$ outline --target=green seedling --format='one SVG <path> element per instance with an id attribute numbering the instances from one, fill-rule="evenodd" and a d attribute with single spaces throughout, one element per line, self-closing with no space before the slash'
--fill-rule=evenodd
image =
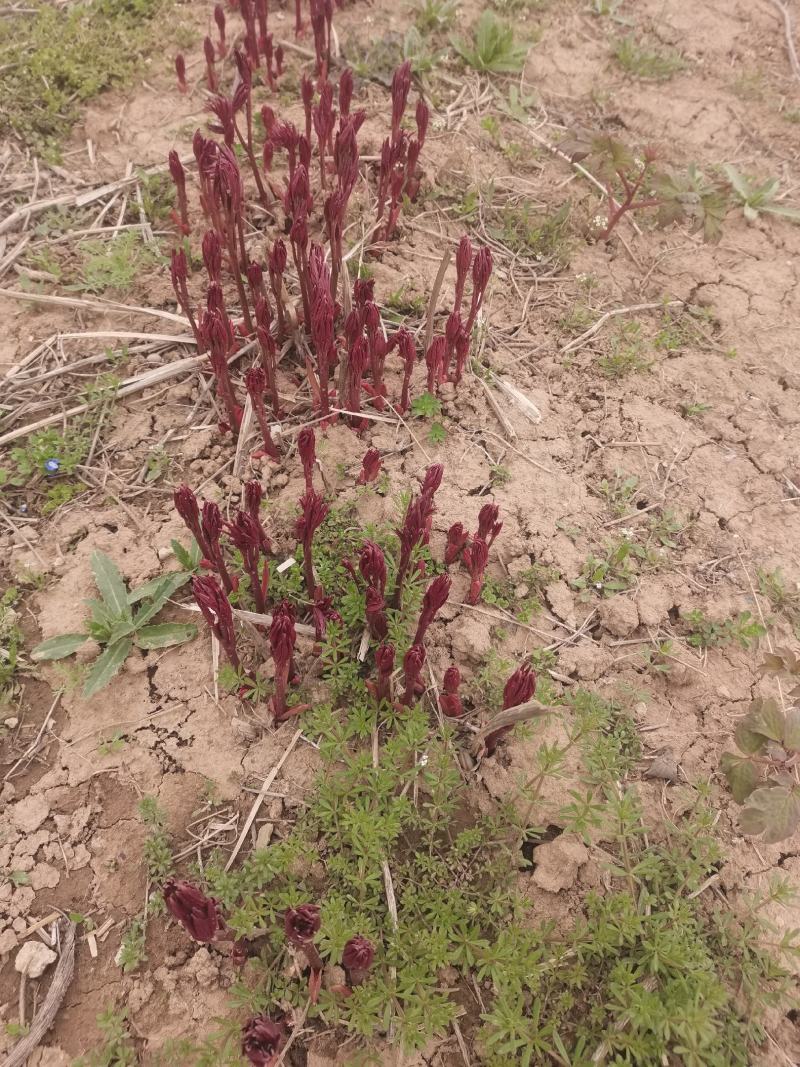
<path id="1" fill-rule="evenodd" d="M 510 74 L 517 73 L 524 68 L 529 46 L 519 43 L 513 26 L 505 24 L 489 10 L 483 12 L 474 29 L 471 43 L 455 37 L 452 42 L 454 47 L 466 64 L 481 73 Z"/>
<path id="2" fill-rule="evenodd" d="M 91 697 L 105 686 L 119 671 L 134 645 L 144 650 L 164 648 L 185 642 L 196 636 L 197 630 L 193 624 L 173 623 L 151 623 L 173 594 L 189 580 L 190 574 L 181 571 L 159 576 L 133 590 L 128 590 L 118 569 L 111 559 L 99 550 L 92 554 L 91 565 L 101 599 L 86 601 L 92 612 L 83 632 L 67 633 L 46 640 L 33 649 L 30 657 L 36 661 L 60 660 L 73 654 L 91 637 L 104 648 L 88 671 L 83 690 L 85 698 Z"/>
<path id="3" fill-rule="evenodd" d="M 672 51 L 650 49 L 640 44 L 632 36 L 628 35 L 616 41 L 613 48 L 613 56 L 622 69 L 633 77 L 648 81 L 667 81 L 686 68 L 686 62 L 680 55 Z"/>
<path id="4" fill-rule="evenodd" d="M 747 835 L 760 835 L 764 843 L 775 843 L 791 837 L 800 826 L 800 785 L 794 772 L 800 758 L 800 708 L 794 707 L 784 710 L 775 700 L 758 698 L 752 702 L 746 715 L 738 721 L 734 735 L 737 753 L 725 752 L 721 758 L 720 767 L 735 800 L 743 806 L 739 816 L 739 828 Z M 767 673 L 781 673 L 787 665 L 795 669 L 800 678 L 800 665 L 791 652 L 772 656 L 761 668 Z"/>
<path id="5" fill-rule="evenodd" d="M 768 179 L 760 183 L 737 170 L 732 164 L 724 164 L 722 168 L 730 184 L 737 205 L 741 207 L 744 215 L 748 222 L 755 222 L 762 213 L 770 214 L 786 218 L 794 222 L 800 222 L 800 209 L 782 203 L 778 200 L 780 184 L 777 179 Z"/>
<path id="6" fill-rule="evenodd" d="M 687 613 L 684 617 L 689 627 L 687 641 L 691 646 L 705 649 L 722 646 L 734 641 L 747 650 L 766 633 L 765 627 L 753 617 L 750 611 L 742 611 L 733 618 L 718 622 L 710 619 L 698 608 Z"/>

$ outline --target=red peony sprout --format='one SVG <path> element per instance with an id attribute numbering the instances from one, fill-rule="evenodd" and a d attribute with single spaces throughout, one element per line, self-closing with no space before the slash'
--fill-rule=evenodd
<path id="1" fill-rule="evenodd" d="M 400 125 L 406 106 L 411 84 L 411 61 L 407 60 L 396 69 L 394 73 L 391 86 L 392 108 L 392 137 L 396 140 L 400 133 Z"/>
<path id="2" fill-rule="evenodd" d="M 459 717 L 463 715 L 464 709 L 458 692 L 461 681 L 460 672 L 456 666 L 452 665 L 445 672 L 443 682 L 443 690 L 440 700 L 442 711 L 446 717 Z"/>
<path id="3" fill-rule="evenodd" d="M 423 597 L 421 612 L 415 636 L 412 645 L 421 646 L 427 629 L 449 597 L 451 581 L 448 575 L 443 574 L 434 578 L 429 585 Z"/>
<path id="4" fill-rule="evenodd" d="M 399 405 L 399 410 L 402 415 L 408 410 L 410 399 L 409 393 L 410 389 L 411 377 L 416 359 L 416 350 L 413 335 L 403 326 L 397 333 L 397 346 L 403 361 L 403 375 L 401 397 Z"/>
<path id="5" fill-rule="evenodd" d="M 419 645 L 412 645 L 406 654 L 403 661 L 405 689 L 400 701 L 401 705 L 408 706 L 413 702 L 415 695 L 423 690 L 421 679 L 422 670 L 426 659 L 425 648 Z"/>
<path id="6" fill-rule="evenodd" d="M 171 149 L 168 156 L 169 171 L 176 189 L 180 221 L 180 228 L 183 235 L 190 233 L 186 191 L 185 172 L 177 152 Z"/>
<path id="7" fill-rule="evenodd" d="M 388 624 L 385 611 L 386 605 L 384 596 L 377 588 L 370 586 L 366 590 L 365 611 L 366 620 L 371 636 L 377 640 L 384 640 L 388 632 Z"/>
<path id="8" fill-rule="evenodd" d="M 261 1014 L 248 1020 L 242 1028 L 242 1041 L 241 1046 L 242 1054 L 253 1067 L 274 1067 L 287 1041 L 286 1028 L 282 1020 L 276 1021 L 266 1014 Z"/>
<path id="9" fill-rule="evenodd" d="M 187 93 L 189 88 L 186 79 L 186 70 L 185 59 L 182 54 L 177 54 L 174 63 L 180 93 Z"/>
<path id="10" fill-rule="evenodd" d="M 382 462 L 380 454 L 378 450 L 374 448 L 370 448 L 365 454 L 362 460 L 362 467 L 356 482 L 357 485 L 364 485 L 376 480 L 381 470 Z"/>
<path id="11" fill-rule="evenodd" d="M 314 940 L 320 928 L 321 923 L 319 906 L 307 904 L 294 908 L 288 908 L 284 915 L 284 927 L 287 943 L 303 951 L 311 968 L 311 974 L 309 980 L 309 990 L 312 1003 L 316 1003 L 320 985 L 323 964 Z"/>
<path id="12" fill-rule="evenodd" d="M 172 250 L 170 271 L 171 279 L 177 302 L 189 322 L 198 347 L 198 352 L 202 353 L 205 347 L 193 313 L 187 285 L 187 265 L 185 253 L 182 248 Z"/>
<path id="13" fill-rule="evenodd" d="M 338 92 L 339 108 L 340 113 L 343 118 L 349 116 L 354 87 L 353 74 L 351 68 L 344 68 L 340 76 Z"/>
<path id="14" fill-rule="evenodd" d="M 376 588 L 383 595 L 387 578 L 387 571 L 384 553 L 378 545 L 370 541 L 366 541 L 359 556 L 359 570 L 368 587 Z"/>
<path id="15" fill-rule="evenodd" d="M 222 250 L 219 237 L 215 230 L 210 230 L 205 233 L 202 242 L 202 254 L 205 267 L 211 282 L 219 283 L 221 279 L 222 259 Z"/>
<path id="16" fill-rule="evenodd" d="M 313 538 L 316 531 L 325 519 L 329 511 L 329 507 L 322 498 L 312 487 L 304 493 L 300 500 L 301 514 L 298 520 L 296 528 L 298 539 L 302 541 L 303 547 L 303 564 L 306 586 L 310 599 L 314 599 L 316 587 L 313 564 Z"/>
<path id="17" fill-rule="evenodd" d="M 467 598 L 467 604 L 474 605 L 478 603 L 483 585 L 485 568 L 488 562 L 488 547 L 485 541 L 478 537 L 472 537 L 465 546 L 462 553 L 463 562 L 471 577 L 471 582 Z"/>
<path id="18" fill-rule="evenodd" d="M 223 522 L 220 510 L 217 504 L 207 500 L 203 505 L 201 523 L 201 527 L 205 543 L 209 553 L 207 557 L 208 563 L 218 574 L 227 593 L 234 591 L 234 584 L 228 572 L 220 544 L 220 537 L 223 527 Z"/>
<path id="19" fill-rule="evenodd" d="M 274 608 L 272 621 L 269 632 L 269 640 L 275 668 L 274 691 L 270 704 L 275 723 L 283 722 L 300 709 L 287 707 L 286 701 L 288 684 L 293 662 L 296 635 L 293 609 L 288 601 L 284 600 Z"/>
<path id="20" fill-rule="evenodd" d="M 427 393 L 433 394 L 437 391 L 438 385 L 446 368 L 447 350 L 447 341 L 445 337 L 440 336 L 433 339 L 426 352 L 425 357 L 428 374 L 427 379 Z"/>
<path id="21" fill-rule="evenodd" d="M 263 533 L 260 523 L 247 511 L 239 511 L 233 523 L 227 523 L 226 528 L 231 541 L 242 554 L 244 568 L 249 580 L 251 593 L 258 613 L 264 613 L 266 609 L 266 598 L 269 581 L 269 562 L 265 559 L 260 575 L 259 570 Z"/>
<path id="22" fill-rule="evenodd" d="M 266 375 L 262 367 L 252 367 L 246 372 L 245 379 L 246 388 L 251 401 L 252 407 L 262 435 L 263 450 L 254 454 L 255 459 L 265 454 L 275 461 L 280 461 L 281 455 L 272 437 L 264 405 L 264 399 L 267 383 Z"/>
<path id="23" fill-rule="evenodd" d="M 503 526 L 502 522 L 498 522 L 499 514 L 499 505 L 492 503 L 487 503 L 481 509 L 479 513 L 479 520 L 477 536 L 486 542 L 488 548 L 490 549 L 496 537 L 501 531 Z"/>
<path id="24" fill-rule="evenodd" d="M 386 701 L 392 702 L 391 680 L 394 669 L 395 657 L 395 649 L 392 644 L 384 643 L 377 648 L 375 657 L 377 672 L 377 679 L 375 683 L 367 683 L 373 695 L 378 702 Z"/>
<path id="25" fill-rule="evenodd" d="M 348 973 L 350 985 L 355 986 L 362 984 L 374 961 L 375 950 L 371 940 L 361 935 L 356 935 L 345 944 L 342 956 L 342 965 Z"/>
<path id="26" fill-rule="evenodd" d="M 221 917 L 219 903 L 215 898 L 206 896 L 200 889 L 188 881 L 169 878 L 163 888 L 163 896 L 165 904 L 172 917 L 182 924 L 191 937 L 198 942 L 205 943 L 212 942 L 220 931 L 226 927 Z"/>
<path id="27" fill-rule="evenodd" d="M 211 553 L 201 527 L 200 514 L 197 498 L 189 486 L 182 484 L 175 489 L 173 497 L 176 510 L 194 537 L 203 557 L 210 559 Z"/>
<path id="28" fill-rule="evenodd" d="M 306 488 L 307 492 L 313 492 L 313 473 L 316 461 L 315 440 L 315 436 L 313 428 L 309 427 L 304 427 L 298 435 L 298 449 L 303 468 Z"/>
<path id="29" fill-rule="evenodd" d="M 456 256 L 456 270 L 457 274 L 455 291 L 454 310 L 460 313 L 466 281 L 472 264 L 473 250 L 469 237 L 465 234 L 460 240 Z"/>
<path id="30" fill-rule="evenodd" d="M 465 330 L 466 335 L 470 338 L 477 314 L 483 302 L 488 282 L 492 272 L 493 264 L 491 252 L 488 247 L 482 247 L 476 254 L 473 262 L 472 271 L 473 287 L 470 310 Z"/>
<path id="31" fill-rule="evenodd" d="M 206 63 L 206 76 L 208 89 L 212 93 L 217 93 L 218 85 L 215 69 L 215 47 L 211 38 L 207 35 L 204 39 L 204 55 Z"/>
<path id="32" fill-rule="evenodd" d="M 240 666 L 236 645 L 236 637 L 232 609 L 226 594 L 214 577 L 209 575 L 194 578 L 192 582 L 192 592 L 196 602 L 207 623 L 222 647 L 232 666 L 238 670 Z"/>
<path id="33" fill-rule="evenodd" d="M 444 559 L 445 564 L 450 565 L 456 561 L 461 555 L 463 549 L 466 544 L 469 537 L 469 533 L 462 523 L 457 522 L 450 527 L 447 534 L 447 542 Z"/>
<path id="34" fill-rule="evenodd" d="M 533 697 L 536 687 L 536 674 L 527 664 L 523 664 L 510 676 L 505 685 L 503 696 L 503 711 L 526 703 Z M 512 729 L 513 725 L 505 725 L 487 735 L 484 741 L 487 755 L 492 755 L 496 749 L 499 740 Z"/>
<path id="35" fill-rule="evenodd" d="M 392 606 L 396 608 L 400 607 L 403 587 L 413 551 L 424 539 L 427 512 L 421 499 L 411 499 L 405 514 L 403 525 L 396 533 L 400 544 L 400 554 L 396 577 L 395 587 L 392 597 Z"/>
<path id="36" fill-rule="evenodd" d="M 222 5 L 218 3 L 214 8 L 214 18 L 219 34 L 219 39 L 217 49 L 219 59 L 225 56 L 227 49 L 225 32 L 226 30 L 226 22 L 225 13 Z"/>

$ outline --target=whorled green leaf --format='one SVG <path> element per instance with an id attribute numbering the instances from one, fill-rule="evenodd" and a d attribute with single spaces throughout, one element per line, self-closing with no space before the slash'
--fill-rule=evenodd
<path id="1" fill-rule="evenodd" d="M 775 843 L 790 837 L 800 826 L 800 787 L 777 785 L 758 788 L 750 794 L 739 816 L 739 827 L 744 834 L 751 836 L 762 835 L 763 843 Z"/>
<path id="2" fill-rule="evenodd" d="M 720 767 L 726 779 L 732 794 L 737 803 L 743 804 L 751 793 L 756 789 L 759 780 L 756 768 L 752 762 L 748 759 L 740 757 L 732 753 L 724 752 L 720 761 Z"/>
<path id="3" fill-rule="evenodd" d="M 169 647 L 193 639 L 197 634 L 197 629 L 194 624 L 164 623 L 144 627 L 138 630 L 135 636 L 136 644 L 143 649 L 152 649 Z"/>
<path id="4" fill-rule="evenodd" d="M 172 539 L 170 543 L 173 552 L 180 565 L 185 571 L 192 572 L 197 569 L 202 559 L 202 555 L 199 546 L 193 537 L 187 550 L 179 541 Z"/>
<path id="5" fill-rule="evenodd" d="M 91 556 L 91 566 L 97 586 L 105 603 L 112 614 L 118 618 L 131 618 L 132 614 L 128 601 L 128 593 L 121 574 L 115 563 L 103 552 L 96 550 Z"/>
<path id="6" fill-rule="evenodd" d="M 86 679 L 83 691 L 83 695 L 88 698 L 95 694 L 104 687 L 119 670 L 130 652 L 133 645 L 133 640 L 132 636 L 125 636 L 115 643 L 108 646 L 95 661 Z"/>
<path id="7" fill-rule="evenodd" d="M 453 39 L 452 43 L 455 49 L 470 66 L 481 72 L 504 73 L 517 73 L 523 68 L 528 50 L 527 46 L 518 43 L 513 28 L 505 24 L 490 11 L 486 9 L 479 19 L 474 31 L 474 47 L 459 39 Z"/>
<path id="8" fill-rule="evenodd" d="M 31 658 L 35 661 L 50 661 L 62 659 L 74 653 L 88 638 L 88 633 L 65 633 L 43 641 L 31 651 Z"/>

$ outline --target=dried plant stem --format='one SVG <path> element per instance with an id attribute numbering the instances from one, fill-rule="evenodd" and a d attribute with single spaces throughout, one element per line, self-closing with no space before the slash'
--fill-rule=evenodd
<path id="1" fill-rule="evenodd" d="M 73 298 L 46 294 L 28 293 L 14 289 L 0 288 L 0 296 L 32 303 L 46 304 L 90 310 L 107 313 L 142 314 L 178 323 L 182 326 L 188 326 L 189 322 L 184 316 L 159 309 L 130 305 L 114 301 L 97 299 L 91 300 L 84 298 Z"/>
<path id="2" fill-rule="evenodd" d="M 16 1044 L 4 1062 L 3 1067 L 22 1067 L 38 1046 L 51 1026 L 72 980 L 74 965 L 76 925 L 68 921 L 66 930 L 61 940 L 61 953 L 47 994 L 39 1010 L 31 1023 L 29 1033 Z"/>
<path id="3" fill-rule="evenodd" d="M 784 0 L 768 0 L 772 5 L 780 14 L 782 19 L 790 65 L 793 73 L 796 79 L 800 80 L 800 62 L 794 41 L 794 31 L 791 13 Z"/>
<path id="4" fill-rule="evenodd" d="M 426 325 L 424 347 L 424 352 L 427 352 L 433 338 L 434 320 L 435 312 L 439 296 L 452 253 L 450 248 L 446 248 L 441 261 L 433 286 L 428 303 L 426 321 Z"/>
<path id="5" fill-rule="evenodd" d="M 627 306 L 611 310 L 605 313 L 590 327 L 577 337 L 568 342 L 559 349 L 560 353 L 567 353 L 575 350 L 580 347 L 600 330 L 604 324 L 612 318 L 624 315 L 670 307 L 683 306 L 685 301 L 677 300 L 663 301 Z"/>

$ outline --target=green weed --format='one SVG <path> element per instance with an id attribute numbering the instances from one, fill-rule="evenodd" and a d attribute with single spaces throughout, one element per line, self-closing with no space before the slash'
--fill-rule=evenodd
<path id="1" fill-rule="evenodd" d="M 66 287 L 70 290 L 100 294 L 109 291 L 125 292 L 132 287 L 140 273 L 157 262 L 159 257 L 152 247 L 144 243 L 138 230 L 124 232 L 115 240 L 97 240 L 82 242 L 77 248 L 82 257 L 82 263 L 79 269 L 79 281 Z"/>
<path id="2" fill-rule="evenodd" d="M 734 642 L 747 649 L 757 642 L 766 632 L 765 627 L 748 611 L 739 612 L 735 617 L 718 622 L 710 619 L 698 608 L 687 613 L 683 617 L 688 626 L 687 642 L 692 646 L 704 649 L 718 647 Z"/>
<path id="3" fill-rule="evenodd" d="M 630 374 L 648 370 L 653 361 L 647 358 L 647 344 L 642 332 L 641 323 L 631 320 L 621 324 L 612 340 L 612 349 L 597 360 L 597 365 L 604 376 L 614 380 L 622 379 Z"/>
<path id="4" fill-rule="evenodd" d="M 613 56 L 622 69 L 633 77 L 650 81 L 667 81 L 686 68 L 686 61 L 675 51 L 660 49 L 650 49 L 639 43 L 630 34 L 615 41 L 613 48 Z"/>
<path id="5" fill-rule="evenodd" d="M 106 88 L 126 82 L 135 71 L 141 69 L 142 55 L 152 39 L 153 19 L 167 9 L 167 0 L 100 0 L 70 5 L 55 5 L 38 0 L 26 4 L 32 11 L 0 20 L 0 66 L 3 70 L 3 92 L 0 96 L 0 134 L 16 136 L 49 158 L 58 158 L 59 144 L 76 122 L 81 104 Z"/>
<path id="6" fill-rule="evenodd" d="M 134 1067 L 140 1061 L 128 1027 L 127 1008 L 115 1009 L 110 1007 L 97 1017 L 97 1024 L 103 1038 L 103 1045 L 86 1056 L 73 1062 L 73 1067 Z"/>
<path id="7" fill-rule="evenodd" d="M 528 51 L 528 46 L 518 42 L 513 26 L 501 22 L 490 10 L 485 10 L 474 27 L 472 41 L 468 42 L 461 39 L 453 39 L 453 46 L 466 64 L 481 73 L 518 73 L 524 66 Z"/>

